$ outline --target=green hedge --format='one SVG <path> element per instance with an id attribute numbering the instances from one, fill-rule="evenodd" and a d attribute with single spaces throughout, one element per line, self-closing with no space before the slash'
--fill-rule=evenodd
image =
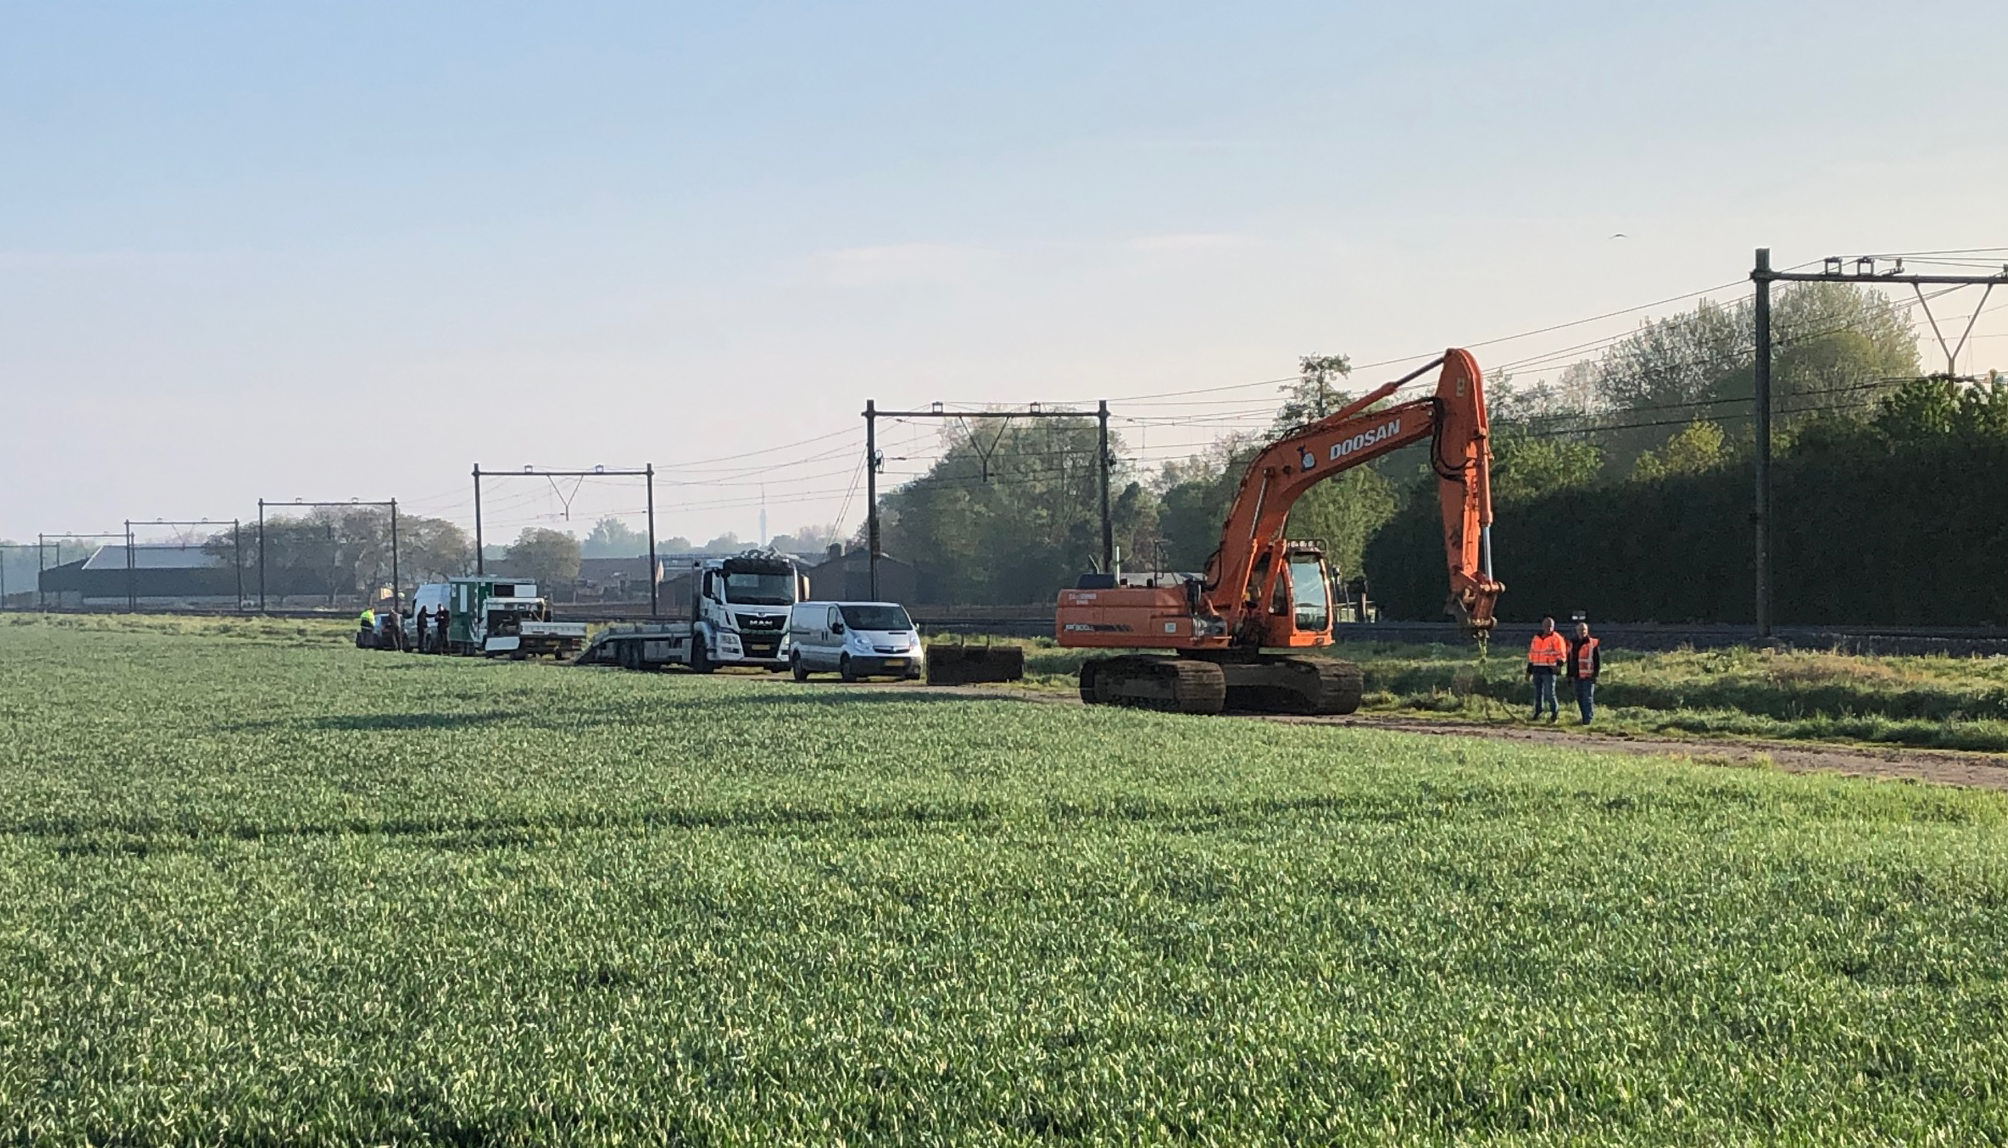
<path id="1" fill-rule="evenodd" d="M 1958 425 L 1951 432 L 1898 441 L 1873 428 L 1806 439 L 1774 461 L 1772 581 L 1776 620 L 1784 624 L 2008 625 L 2008 606 L 1996 581 L 2008 561 L 2008 433 Z M 1498 608 L 1502 620 L 1525 621 L 1576 610 L 1610 621 L 1745 622 L 1753 620 L 1753 472 L 1748 460 L 1707 473 L 1580 487 L 1497 507 L 1494 533 L 1495 573 L 1509 587 Z M 1399 619 L 1440 618 L 1445 589 L 1439 525 L 1432 498 L 1418 499 L 1368 543 L 1364 565 L 1386 616 Z"/>

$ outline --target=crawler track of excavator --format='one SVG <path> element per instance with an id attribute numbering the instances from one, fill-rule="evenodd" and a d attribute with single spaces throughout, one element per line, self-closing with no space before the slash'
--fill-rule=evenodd
<path id="1" fill-rule="evenodd" d="M 1215 714 L 1227 709 L 1263 713 L 1342 715 L 1356 712 L 1362 699 L 1362 677 L 1357 665 L 1332 659 L 1276 656 L 1245 660 L 1218 661 L 1202 658 L 1131 655 L 1092 659 L 1082 664 L 1079 693 L 1086 704 L 1117 705 L 1180 713 Z"/>
<path id="2" fill-rule="evenodd" d="M 1227 691 L 1226 680 L 1219 666 L 1211 662 L 1173 657 L 1134 655 L 1090 659 L 1081 666 L 1079 690 L 1082 700 L 1089 704 L 1116 705 L 1192 714 L 1217 714 L 1223 709 Z"/>

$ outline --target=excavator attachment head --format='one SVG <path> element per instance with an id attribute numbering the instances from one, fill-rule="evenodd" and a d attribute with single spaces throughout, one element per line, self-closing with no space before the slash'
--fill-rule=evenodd
<path id="1" fill-rule="evenodd" d="M 1462 629 L 1468 634 L 1481 635 L 1488 633 L 1495 626 L 1494 607 L 1497 598 L 1505 589 L 1502 583 L 1487 580 L 1458 587 L 1451 592 L 1444 611 L 1457 619 Z"/>

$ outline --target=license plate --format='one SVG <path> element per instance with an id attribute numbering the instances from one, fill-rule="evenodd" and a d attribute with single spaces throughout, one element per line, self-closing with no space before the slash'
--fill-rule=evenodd
<path id="1" fill-rule="evenodd" d="M 907 659 L 901 658 L 889 658 L 884 661 L 884 665 L 890 669 L 902 669 L 906 667 L 907 663 Z"/>

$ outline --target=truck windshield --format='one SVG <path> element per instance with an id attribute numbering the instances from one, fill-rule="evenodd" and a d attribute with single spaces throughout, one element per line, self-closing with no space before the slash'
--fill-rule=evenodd
<path id="1" fill-rule="evenodd" d="M 733 572 L 725 575 L 727 601 L 737 604 L 760 605 L 789 605 L 795 601 L 795 579 L 792 574 L 744 573 Z"/>
<path id="2" fill-rule="evenodd" d="M 1289 565 L 1291 591 L 1294 607 L 1294 624 L 1297 631 L 1323 631 L 1329 627 L 1329 615 L 1325 565 L 1314 555 L 1292 556 Z"/>
<path id="3" fill-rule="evenodd" d="M 840 611 L 846 625 L 853 630 L 884 632 L 889 631 L 907 631 L 913 628 L 912 622 L 904 609 L 897 605 L 864 604 L 840 606 Z"/>

